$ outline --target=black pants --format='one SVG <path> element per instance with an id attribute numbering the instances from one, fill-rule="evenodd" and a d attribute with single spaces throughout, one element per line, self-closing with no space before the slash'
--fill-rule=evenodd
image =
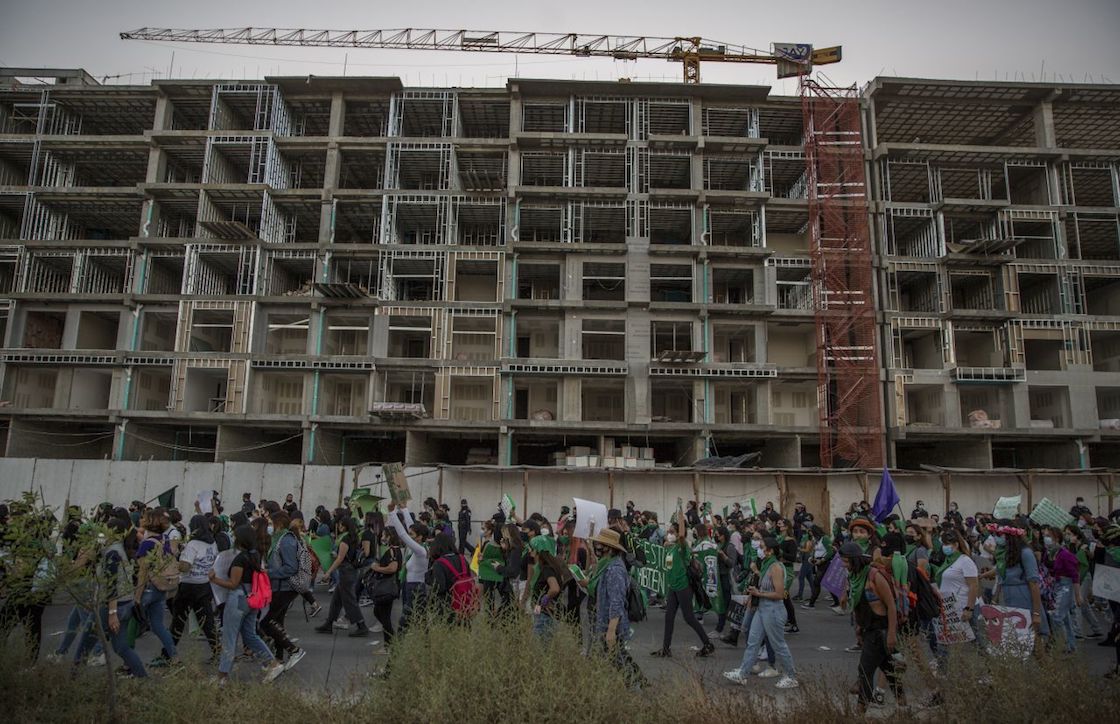
<path id="1" fill-rule="evenodd" d="M 272 641 L 272 648 L 278 660 L 282 660 L 285 652 L 290 654 L 296 652 L 298 648 L 290 640 L 284 627 L 285 616 L 290 606 L 299 595 L 295 590 L 283 590 L 274 592 L 268 612 L 259 625 L 260 631 Z"/>
<path id="2" fill-rule="evenodd" d="M 395 633 L 392 621 L 392 610 L 395 599 L 391 599 L 384 603 L 374 603 L 373 608 L 373 614 L 375 618 L 382 627 L 384 644 L 387 648 L 394 637 Z"/>
<path id="3" fill-rule="evenodd" d="M 342 564 L 337 570 L 339 574 L 339 579 L 331 600 L 327 618 L 325 625 L 330 625 L 337 619 L 341 610 L 345 610 L 348 620 L 362 628 L 366 627 L 364 617 L 357 603 L 356 596 L 357 573 L 355 568 L 348 564 Z"/>
<path id="4" fill-rule="evenodd" d="M 503 581 L 482 581 L 482 598 L 483 608 L 489 611 L 498 611 L 504 606 L 505 598 L 502 593 Z"/>
<path id="5" fill-rule="evenodd" d="M 730 570 L 725 572 L 720 570 L 718 582 L 721 597 L 724 603 L 725 612 L 718 615 L 715 632 L 722 634 L 727 620 L 727 612 L 730 608 L 731 604 L 731 584 L 730 580 L 731 574 Z"/>
<path id="6" fill-rule="evenodd" d="M 15 603 L 7 601 L 0 610 L 0 641 L 5 640 L 11 629 L 20 624 L 24 627 L 27 641 L 32 662 L 37 661 L 40 649 L 42 630 L 42 619 L 45 608 L 45 603 Z"/>
<path id="7" fill-rule="evenodd" d="M 887 633 L 884 628 L 862 631 L 862 649 L 858 667 L 859 683 L 859 702 L 865 705 L 872 700 L 874 687 L 875 673 L 877 669 L 882 670 L 896 698 L 900 700 L 903 694 L 901 681 L 896 673 L 894 660 L 886 645 Z"/>
<path id="8" fill-rule="evenodd" d="M 468 543 L 467 538 L 469 531 L 468 527 L 460 525 L 458 529 L 458 542 L 459 540 L 458 550 L 458 554 L 470 556 L 473 555 L 474 547 Z"/>
<path id="9" fill-rule="evenodd" d="M 814 605 L 821 594 L 822 588 L 822 581 L 829 565 L 823 563 L 816 566 L 816 573 L 811 580 L 811 597 L 809 603 Z M 840 604 L 835 595 L 830 593 L 834 606 Z"/>
<path id="10" fill-rule="evenodd" d="M 213 608 L 213 593 L 209 583 L 181 583 L 175 596 L 171 601 L 172 618 L 170 632 L 174 642 L 177 646 L 183 633 L 190 612 L 194 612 L 213 654 L 218 656 L 220 649 Z"/>
<path id="11" fill-rule="evenodd" d="M 632 689 L 646 686 L 648 681 L 638 666 L 623 643 L 618 642 L 611 648 L 603 639 L 602 644 L 604 653 L 612 665 L 623 674 L 627 687 Z"/>
<path id="12" fill-rule="evenodd" d="M 668 651 L 672 642 L 676 613 L 679 607 L 686 624 L 696 632 L 703 646 L 710 646 L 710 640 L 700 623 L 696 619 L 693 610 L 693 596 L 691 588 L 686 588 L 681 590 L 667 592 L 663 641 L 663 650 Z"/>
<path id="13" fill-rule="evenodd" d="M 792 604 L 789 591 L 787 591 L 783 602 L 787 615 L 788 624 L 794 627 L 797 627 L 797 622 L 795 608 Z"/>

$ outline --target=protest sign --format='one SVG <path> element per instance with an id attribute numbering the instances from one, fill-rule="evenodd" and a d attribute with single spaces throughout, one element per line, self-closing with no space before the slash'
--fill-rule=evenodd
<path id="1" fill-rule="evenodd" d="M 1061 529 L 1074 522 L 1074 517 L 1054 504 L 1046 498 L 1042 498 L 1032 511 L 1029 516 L 1032 521 L 1040 526 L 1047 525 Z"/>
<path id="2" fill-rule="evenodd" d="M 636 567 L 638 583 L 641 587 L 663 597 L 665 593 L 664 569 L 665 547 L 640 538 L 635 544 L 644 552 L 646 564 Z"/>
<path id="3" fill-rule="evenodd" d="M 839 555 L 835 555 L 829 564 L 821 581 L 821 587 L 828 591 L 839 598 L 845 597 L 848 589 L 848 574 Z"/>
<path id="4" fill-rule="evenodd" d="M 1095 568 L 1093 575 L 1092 591 L 1093 596 L 1120 603 L 1120 569 L 1099 564 Z"/>
<path id="5" fill-rule="evenodd" d="M 508 520 L 513 512 L 516 508 L 515 501 L 509 493 L 504 494 L 500 503 L 499 507 Z"/>
<path id="6" fill-rule="evenodd" d="M 993 517 L 997 519 L 1010 519 L 1017 516 L 1022 497 L 1020 494 L 1015 496 L 1010 496 L 1000 497 L 995 504 L 993 511 Z"/>
<path id="7" fill-rule="evenodd" d="M 398 463 L 389 463 L 382 466 L 382 473 L 388 486 L 392 502 L 398 506 L 405 506 L 411 500 L 412 496 L 408 486 L 408 482 L 402 464 Z"/>
<path id="8" fill-rule="evenodd" d="M 980 605 L 979 612 L 984 624 L 985 636 L 994 652 L 1011 654 L 1022 658 L 1030 654 L 1034 645 L 1034 635 L 1031 629 L 1031 610 L 990 605 Z"/>
<path id="9" fill-rule="evenodd" d="M 213 511 L 213 493 L 210 489 L 209 490 L 201 491 L 197 494 L 198 512 L 201 514 L 211 514 Z"/>
<path id="10" fill-rule="evenodd" d="M 951 595 L 944 597 L 944 604 L 942 617 L 933 620 L 937 643 L 947 645 L 962 643 L 974 640 L 975 634 L 970 623 L 962 619 L 959 612 L 955 610 L 956 596 Z"/>
<path id="11" fill-rule="evenodd" d="M 607 514 L 607 509 L 605 505 L 593 501 L 589 501 L 577 498 L 573 498 L 576 515 L 576 522 L 572 535 L 576 538 L 590 538 L 598 532 L 608 527 Z"/>
<path id="12" fill-rule="evenodd" d="M 479 579 L 482 581 L 487 581 L 500 584 L 503 580 L 503 576 L 499 571 L 495 569 L 494 564 L 504 567 L 505 561 L 504 553 L 500 545 L 494 544 L 488 544 L 484 546 L 480 544 L 476 549 L 482 548 L 482 553 L 479 558 L 477 566 Z"/>
<path id="13" fill-rule="evenodd" d="M 719 584 L 718 561 L 718 547 L 712 539 L 706 538 L 695 544 L 692 550 L 694 558 L 698 560 L 701 566 L 701 584 L 712 604 L 712 608 L 716 613 L 721 614 L 726 612 L 727 602 L 723 600 L 722 593 Z"/>

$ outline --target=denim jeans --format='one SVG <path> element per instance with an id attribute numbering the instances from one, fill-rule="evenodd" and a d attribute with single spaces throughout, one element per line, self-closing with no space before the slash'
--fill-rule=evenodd
<path id="1" fill-rule="evenodd" d="M 425 583 L 421 582 L 406 582 L 402 590 L 401 605 L 401 615 L 397 627 L 403 631 L 407 626 L 410 617 L 412 612 L 413 604 L 417 597 L 423 596 L 425 589 Z"/>
<path id="2" fill-rule="evenodd" d="M 1087 573 L 1081 580 L 1079 584 L 1081 592 L 1082 603 L 1080 607 L 1080 616 L 1075 613 L 1071 615 L 1075 634 L 1082 635 L 1081 617 L 1083 617 L 1091 635 L 1099 636 L 1102 631 L 1100 622 L 1092 607 L 1092 575 Z"/>
<path id="3" fill-rule="evenodd" d="M 746 634 L 745 638 L 749 638 L 751 625 L 757 609 L 752 608 L 748 608 L 741 623 L 740 630 Z M 763 643 L 766 649 L 767 662 L 772 668 L 775 664 L 776 660 L 774 650 L 769 644 L 768 640 L 764 636 Z"/>
<path id="4" fill-rule="evenodd" d="M 134 615 L 134 603 L 130 601 L 117 606 L 117 616 L 120 626 L 116 634 L 109 629 L 108 616 L 108 608 L 102 608 L 100 612 L 101 624 L 113 649 L 124 662 L 133 676 L 139 678 L 146 677 L 146 671 L 138 654 L 128 643 L 128 622 Z M 83 661 L 92 649 L 97 639 L 93 624 L 84 629 L 72 662 L 77 665 Z"/>
<path id="5" fill-rule="evenodd" d="M 751 620 L 747 645 L 740 667 L 740 674 L 745 677 L 750 675 L 750 671 L 758 660 L 759 650 L 765 638 L 771 648 L 784 674 L 791 677 L 795 675 L 794 661 L 784 638 L 784 627 L 787 620 L 785 608 L 783 601 L 761 600 L 758 608 Z"/>
<path id="6" fill-rule="evenodd" d="M 538 636 L 546 639 L 551 636 L 555 623 L 552 617 L 547 614 L 542 612 L 534 615 L 533 628 L 533 633 Z"/>
<path id="7" fill-rule="evenodd" d="M 92 623 L 92 612 L 77 606 L 73 606 L 69 614 L 64 635 L 54 654 L 61 656 L 67 653 L 74 641 L 84 634 L 87 629 Z M 94 656 L 103 653 L 100 641 L 96 640 L 92 652 Z"/>
<path id="8" fill-rule="evenodd" d="M 1075 638 L 1073 622 L 1073 618 L 1076 614 L 1075 597 L 1072 580 L 1068 578 L 1061 578 L 1054 585 L 1055 609 L 1052 613 L 1052 628 L 1055 633 L 1059 630 L 1063 632 L 1066 640 L 1066 651 L 1072 653 L 1075 649 Z"/>
<path id="9" fill-rule="evenodd" d="M 166 607 L 166 593 L 157 589 L 153 586 L 148 586 L 142 596 L 140 605 L 144 619 L 148 622 L 149 627 L 152 632 L 160 641 L 169 658 L 175 658 L 177 654 L 177 648 L 170 632 L 165 625 L 164 614 Z"/>
<path id="10" fill-rule="evenodd" d="M 230 592 L 224 608 L 222 634 L 222 649 L 219 670 L 221 674 L 228 674 L 232 670 L 234 659 L 238 652 L 237 640 L 239 633 L 244 645 L 264 663 L 275 661 L 273 653 L 258 635 L 256 630 L 259 612 L 248 608 L 247 595 L 240 586 Z"/>

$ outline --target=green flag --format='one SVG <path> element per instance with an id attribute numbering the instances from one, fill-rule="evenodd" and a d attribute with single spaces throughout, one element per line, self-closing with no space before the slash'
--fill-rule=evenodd
<path id="1" fill-rule="evenodd" d="M 173 487 L 157 496 L 156 500 L 161 507 L 169 508 L 174 508 L 175 491 L 178 486 L 173 486 Z"/>
<path id="2" fill-rule="evenodd" d="M 332 540 L 328 535 L 323 537 L 313 538 L 309 543 L 309 547 L 315 554 L 318 558 L 323 569 L 328 569 L 333 561 L 331 554 Z"/>
<path id="3" fill-rule="evenodd" d="M 377 510 L 379 501 L 383 500 L 383 497 L 369 494 L 366 490 L 355 490 L 350 497 L 349 504 L 352 511 L 359 520 L 366 514 Z"/>
<path id="4" fill-rule="evenodd" d="M 719 585 L 718 558 L 718 546 L 712 539 L 706 538 L 697 542 L 693 547 L 693 554 L 699 561 L 701 565 L 701 576 L 702 584 L 712 603 L 713 609 L 718 615 L 726 612 L 727 602 L 723 600 L 721 589 Z"/>
<path id="5" fill-rule="evenodd" d="M 503 579 L 502 574 L 494 569 L 492 563 L 505 564 L 505 557 L 501 546 L 490 541 L 486 543 L 479 558 L 479 567 L 478 576 L 479 580 L 500 583 Z"/>

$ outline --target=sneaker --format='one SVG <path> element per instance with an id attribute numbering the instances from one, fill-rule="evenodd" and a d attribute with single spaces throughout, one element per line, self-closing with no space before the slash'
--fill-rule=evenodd
<path id="1" fill-rule="evenodd" d="M 799 627 L 794 625 L 792 626 L 787 626 L 785 629 L 785 633 L 790 634 L 800 633 Z"/>
<path id="2" fill-rule="evenodd" d="M 651 652 L 650 656 L 661 658 L 671 658 L 672 655 L 669 649 L 659 649 Z"/>
<path id="3" fill-rule="evenodd" d="M 815 608 L 815 603 L 810 602 L 806 602 L 801 604 L 801 607 L 805 609 L 811 609 Z"/>
<path id="4" fill-rule="evenodd" d="M 317 602 L 312 605 L 307 614 L 309 618 L 313 618 L 319 614 L 322 610 L 322 606 Z"/>
<path id="5" fill-rule="evenodd" d="M 738 642 L 738 636 L 724 636 L 719 639 L 722 643 L 732 646 L 737 646 Z"/>
<path id="6" fill-rule="evenodd" d="M 746 683 L 746 679 L 742 675 L 739 669 L 723 672 L 723 677 L 733 683 L 741 685 Z"/>
<path id="7" fill-rule="evenodd" d="M 723 631 L 714 630 L 707 633 L 710 639 L 717 639 L 723 636 Z"/>
<path id="8" fill-rule="evenodd" d="M 162 656 L 157 656 L 147 663 L 147 668 L 162 668 L 170 666 L 170 661 L 166 658 Z"/>
<path id="9" fill-rule="evenodd" d="M 781 674 L 778 670 L 768 666 L 758 673 L 759 678 L 773 678 L 777 677 Z"/>
<path id="10" fill-rule="evenodd" d="M 695 655 L 698 657 L 707 657 L 711 655 L 715 650 L 715 646 L 710 641 L 702 647 Z"/>
<path id="11" fill-rule="evenodd" d="M 263 683 L 269 683 L 273 681 L 285 671 L 285 665 L 279 662 L 275 662 L 266 669 L 263 679 Z"/>
<path id="12" fill-rule="evenodd" d="M 795 679 L 787 675 L 782 677 L 776 685 L 776 688 L 783 689 L 790 689 L 799 687 L 799 682 Z"/>
<path id="13" fill-rule="evenodd" d="M 383 633 L 383 628 L 380 623 L 376 623 L 369 627 L 369 631 L 372 633 Z"/>
<path id="14" fill-rule="evenodd" d="M 369 629 L 365 626 L 358 626 L 354 631 L 349 632 L 348 637 L 353 638 L 361 638 L 368 637 L 370 633 Z"/>
<path id="15" fill-rule="evenodd" d="M 104 653 L 96 656 L 91 656 L 88 661 L 88 665 L 94 667 L 105 666 L 107 662 L 106 656 Z"/>
<path id="16" fill-rule="evenodd" d="M 292 668 L 306 655 L 306 651 L 302 649 L 298 649 L 295 651 L 290 653 L 288 660 L 284 665 L 285 671 Z"/>
<path id="17" fill-rule="evenodd" d="M 314 628 L 313 630 L 318 633 L 327 634 L 333 633 L 334 626 L 330 624 L 324 624 Z"/>
<path id="18" fill-rule="evenodd" d="M 334 621 L 333 626 L 340 629 L 348 629 L 350 624 L 350 623 L 344 616 Z"/>
<path id="19" fill-rule="evenodd" d="M 858 653 L 862 651 L 862 646 L 858 644 L 853 645 L 845 648 L 844 651 L 851 653 Z"/>
<path id="20" fill-rule="evenodd" d="M 844 609 L 838 605 L 837 606 L 829 607 L 831 611 L 838 615 L 843 615 L 846 613 Z"/>
<path id="21" fill-rule="evenodd" d="M 373 605 L 372 599 L 367 597 L 363 597 L 359 599 L 358 604 L 361 607 L 369 607 Z"/>
<path id="22" fill-rule="evenodd" d="M 758 662 L 751 668 L 750 673 L 757 675 L 761 673 L 768 665 L 764 662 Z"/>
<path id="23" fill-rule="evenodd" d="M 336 589 L 336 585 L 333 584 L 328 587 L 327 594 L 332 594 L 334 593 Z"/>

